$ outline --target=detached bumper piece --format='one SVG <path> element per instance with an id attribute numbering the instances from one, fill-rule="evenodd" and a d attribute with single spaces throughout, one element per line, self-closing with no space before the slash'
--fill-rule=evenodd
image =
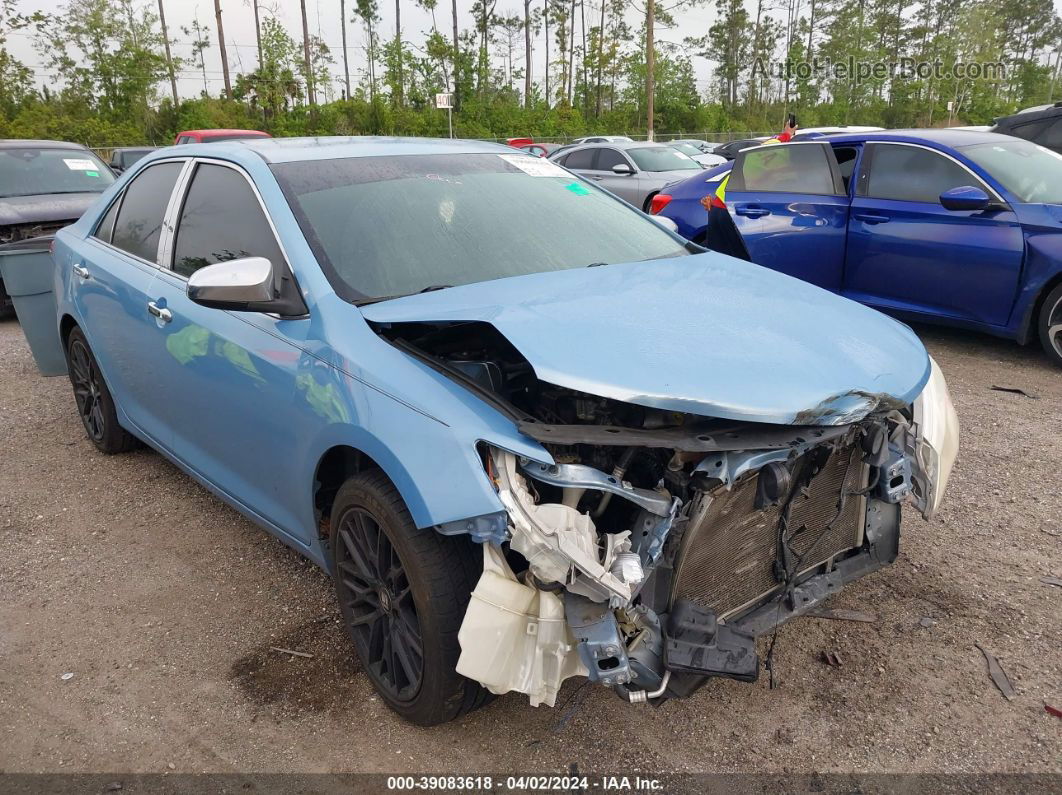
<path id="1" fill-rule="evenodd" d="M 668 619 L 668 630 L 664 645 L 664 667 L 671 672 L 730 678 L 746 682 L 754 682 L 758 678 L 759 666 L 755 636 L 719 623 L 714 612 L 687 600 L 680 600 L 673 607 Z"/>

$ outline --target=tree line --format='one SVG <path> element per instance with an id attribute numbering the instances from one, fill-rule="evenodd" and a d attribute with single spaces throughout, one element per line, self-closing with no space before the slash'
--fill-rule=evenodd
<path id="1" fill-rule="evenodd" d="M 214 0 L 214 16 L 173 31 L 166 19 L 167 0 L 70 0 L 54 15 L 35 10 L 27 0 L 0 0 L 0 137 L 62 138 L 97 145 L 168 142 L 180 128 L 251 127 L 281 135 L 346 134 L 447 135 L 447 115 L 435 108 L 435 94 L 452 92 L 456 136 L 494 138 L 516 135 L 563 138 L 588 133 L 712 133 L 776 130 L 787 112 L 797 112 L 802 124 L 868 124 L 893 127 L 985 122 L 1021 107 L 1062 100 L 1062 25 L 1051 0 L 511 0 L 476 0 L 461 14 L 455 0 L 398 0 L 382 9 L 379 0 L 326 0 L 339 6 L 341 46 L 338 53 L 310 31 L 305 0 L 299 0 L 299 28 L 291 31 L 278 16 L 277 0 L 252 0 L 256 38 L 251 63 L 230 63 L 220 0 Z M 14 36 L 32 39 L 40 63 L 25 64 L 11 53 Z M 430 30 L 403 29 L 403 11 L 414 5 L 430 17 Z M 180 96 L 176 78 L 200 75 L 204 86 L 197 96 Z M 220 55 L 224 86 L 213 92 L 206 62 Z M 714 12 L 706 30 L 693 29 L 687 20 L 697 6 Z M 700 58 L 710 66 L 710 79 L 697 80 Z M 178 35 L 191 44 L 186 54 L 174 54 Z M 992 67 L 970 75 L 970 63 Z"/>

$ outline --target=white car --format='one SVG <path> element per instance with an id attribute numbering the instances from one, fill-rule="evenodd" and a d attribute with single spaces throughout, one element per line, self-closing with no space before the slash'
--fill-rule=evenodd
<path id="1" fill-rule="evenodd" d="M 687 155 L 705 168 L 710 168 L 721 164 L 727 162 L 725 157 L 706 152 L 692 141 L 678 140 L 667 142 L 669 146 Z"/>

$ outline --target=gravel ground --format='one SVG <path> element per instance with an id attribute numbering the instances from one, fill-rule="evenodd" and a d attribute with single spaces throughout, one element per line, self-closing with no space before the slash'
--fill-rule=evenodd
<path id="1" fill-rule="evenodd" d="M 17 323 L 0 321 L 0 600 L 0 771 L 241 772 L 565 772 L 575 763 L 581 770 L 763 772 L 1062 772 L 1062 721 L 1045 711 L 1045 702 L 1062 708 L 1062 589 L 1041 583 L 1043 576 L 1062 577 L 1062 375 L 1036 351 L 974 334 L 919 328 L 948 379 L 963 426 L 961 454 L 943 513 L 930 524 L 908 510 L 898 563 L 851 586 L 830 605 L 874 613 L 874 624 L 802 618 L 783 627 L 775 649 L 777 688 L 717 680 L 686 701 L 653 708 L 626 705 L 604 689 L 566 684 L 557 709 L 531 708 L 523 695 L 511 694 L 444 728 L 422 729 L 402 723 L 375 696 L 342 634 L 331 584 L 323 573 L 217 500 L 157 455 L 146 450 L 113 457 L 100 456 L 83 436 L 66 379 L 38 377 Z M 1018 693 L 1010 702 L 992 685 L 979 644 L 998 658 Z M 839 653 L 844 665 L 829 667 L 819 659 L 825 650 Z M 289 657 L 271 646 L 308 652 L 313 658 Z M 1030 396 L 991 390 L 993 385 L 1023 388 Z"/>

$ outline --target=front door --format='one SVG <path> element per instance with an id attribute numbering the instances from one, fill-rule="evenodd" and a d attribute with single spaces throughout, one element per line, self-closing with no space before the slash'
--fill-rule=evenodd
<path id="1" fill-rule="evenodd" d="M 216 162 L 198 162 L 194 167 L 174 231 L 171 254 L 164 252 L 164 261 L 171 266 L 161 271 L 152 289 L 156 304 L 166 311 L 166 321 L 159 326 L 165 349 L 162 366 L 177 456 L 199 475 L 288 534 L 307 544 L 309 529 L 299 524 L 298 508 L 304 501 L 294 455 L 296 426 L 292 414 L 301 350 L 295 343 L 305 334 L 309 319 L 284 319 L 260 313 L 232 312 L 196 305 L 186 296 L 187 279 L 195 270 L 217 262 L 250 256 L 267 257 L 276 269 L 287 269 L 286 260 L 249 178 L 241 170 Z"/>
<path id="2" fill-rule="evenodd" d="M 830 146 L 819 141 L 761 146 L 739 152 L 725 191 L 727 207 L 745 243 L 752 261 L 834 291 L 841 289 L 849 200 L 838 164 Z"/>
<path id="3" fill-rule="evenodd" d="M 889 309 L 962 319 L 994 325 L 1006 324 L 1016 295 L 1024 254 L 1023 233 L 1014 212 L 982 181 L 957 160 L 929 148 L 913 144 L 872 143 L 862 164 L 850 219 L 843 294 L 856 300 Z M 979 211 L 947 211 L 939 202 L 940 193 L 963 185 L 980 188 L 996 201 L 989 208 Z"/>

